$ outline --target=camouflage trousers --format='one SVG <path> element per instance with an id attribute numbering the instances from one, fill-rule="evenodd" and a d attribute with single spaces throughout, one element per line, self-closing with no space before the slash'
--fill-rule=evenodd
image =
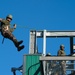
<path id="1" fill-rule="evenodd" d="M 62 75 L 66 75 L 66 61 L 60 61 L 60 69 L 61 71 L 59 72 L 62 72 Z"/>
<path id="2" fill-rule="evenodd" d="M 13 41 L 14 45 L 17 47 L 18 40 L 17 42 L 17 40 L 12 33 L 8 30 L 5 30 L 1 31 L 1 33 L 3 37 L 8 39 L 12 41 Z"/>

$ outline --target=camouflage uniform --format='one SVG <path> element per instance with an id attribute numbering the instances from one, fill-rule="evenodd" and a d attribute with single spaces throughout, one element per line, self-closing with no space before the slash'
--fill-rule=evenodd
<path id="1" fill-rule="evenodd" d="M 61 64 L 61 69 L 62 75 L 66 75 L 66 61 L 62 60 L 63 61 L 59 61 L 60 66 Z M 64 50 L 63 49 L 62 50 L 60 45 L 60 48 L 60 49 L 57 54 L 59 56 L 65 56 L 66 54 Z M 64 46 L 63 45 L 63 47 L 64 47 Z"/>
<path id="2" fill-rule="evenodd" d="M 65 50 L 59 50 L 58 52 L 58 56 L 65 56 L 67 54 L 63 51 Z"/>
<path id="3" fill-rule="evenodd" d="M 1 34 L 5 37 L 3 38 L 7 38 L 11 40 L 12 42 L 13 40 L 14 45 L 17 47 L 18 51 L 19 51 L 24 48 L 24 45 L 20 46 L 19 46 L 23 41 L 22 40 L 18 42 L 17 40 L 12 33 L 14 29 L 15 28 L 10 28 L 10 23 L 7 19 L 3 19 L 0 21 L 1 25 Z M 8 31 L 7 29 L 8 27 Z"/>

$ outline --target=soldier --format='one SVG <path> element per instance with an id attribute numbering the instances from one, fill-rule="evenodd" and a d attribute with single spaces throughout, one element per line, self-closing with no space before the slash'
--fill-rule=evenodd
<path id="1" fill-rule="evenodd" d="M 65 46 L 64 48 L 64 45 L 60 45 L 60 49 L 57 54 L 59 55 L 57 56 L 65 56 L 66 54 L 64 50 Z"/>
<path id="2" fill-rule="evenodd" d="M 61 69 L 62 75 L 66 75 L 66 61 L 62 60 L 63 61 L 59 61 L 60 66 L 61 64 Z M 66 54 L 64 50 L 65 46 L 64 48 L 64 45 L 60 45 L 60 51 L 59 49 L 57 55 L 60 56 L 65 56 Z"/>
<path id="3" fill-rule="evenodd" d="M 16 30 L 16 24 L 13 25 L 13 28 L 9 27 L 11 26 L 10 23 L 12 20 L 12 15 L 7 15 L 6 19 L 4 19 L 0 18 L 0 25 L 1 23 L 0 27 L 1 29 L 0 30 L 3 37 L 6 38 L 11 39 L 9 40 L 13 41 L 14 44 L 18 50 L 19 51 L 23 49 L 24 47 L 24 45 L 20 46 L 21 43 L 23 43 L 23 40 L 19 41 L 16 39 L 12 33 L 14 30 L 15 28 Z"/>

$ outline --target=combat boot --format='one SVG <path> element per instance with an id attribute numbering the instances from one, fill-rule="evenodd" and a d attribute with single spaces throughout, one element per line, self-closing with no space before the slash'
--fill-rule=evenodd
<path id="1" fill-rule="evenodd" d="M 23 40 L 22 40 L 18 42 L 18 46 L 23 43 Z"/>
<path id="2" fill-rule="evenodd" d="M 22 40 L 18 42 L 17 40 L 16 40 L 13 41 L 16 47 L 17 47 L 24 41 Z"/>
<path id="3" fill-rule="evenodd" d="M 24 47 L 24 45 L 20 46 L 17 47 L 18 51 L 21 51 Z"/>

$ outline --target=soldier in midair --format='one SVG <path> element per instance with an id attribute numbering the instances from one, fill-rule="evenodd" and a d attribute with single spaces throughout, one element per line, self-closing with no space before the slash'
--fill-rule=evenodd
<path id="1" fill-rule="evenodd" d="M 21 50 L 24 48 L 24 45 L 20 46 L 21 43 L 23 43 L 23 40 L 19 41 L 18 41 L 12 33 L 14 30 L 15 28 L 16 30 L 16 24 L 13 25 L 13 28 L 11 28 L 11 24 L 10 23 L 12 20 L 12 15 L 8 15 L 7 14 L 6 19 L 4 19 L 0 18 L 0 30 L 3 37 L 9 39 L 13 42 L 19 52 Z"/>

